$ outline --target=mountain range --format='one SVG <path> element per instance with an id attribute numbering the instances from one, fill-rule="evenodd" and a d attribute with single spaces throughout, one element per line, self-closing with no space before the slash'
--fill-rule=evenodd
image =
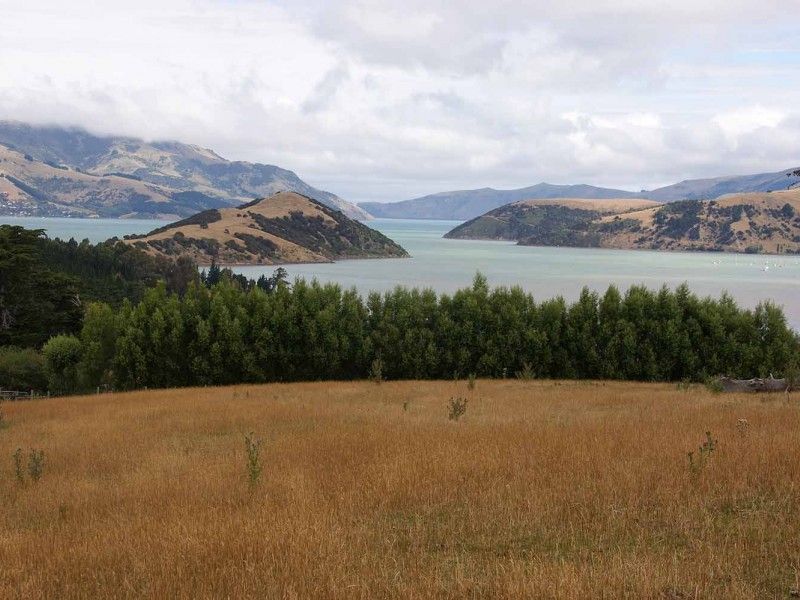
<path id="1" fill-rule="evenodd" d="M 114 136 L 98 136 L 78 128 L 36 126 L 12 121 L 0 121 L 0 214 L 43 216 L 125 217 L 155 218 L 188 216 L 205 209 L 233 206 L 282 191 L 295 191 L 314 199 L 351 217 L 365 220 L 370 217 L 364 210 L 332 193 L 314 188 L 299 178 L 294 172 L 272 165 L 226 160 L 211 150 L 174 141 L 150 142 L 134 138 Z"/>
<path id="2" fill-rule="evenodd" d="M 556 185 L 541 183 L 530 187 L 511 190 L 498 190 L 491 188 L 443 192 L 395 203 L 362 203 L 358 205 L 375 217 L 390 218 L 464 220 L 481 215 L 494 208 L 513 202 L 531 199 L 576 198 L 606 199 L 615 198 L 636 197 L 633 193 L 617 190 L 586 185 Z"/>
<path id="3" fill-rule="evenodd" d="M 444 192 L 393 203 L 362 203 L 358 205 L 375 217 L 420 219 L 469 220 L 507 204 L 524 200 L 539 200 L 561 198 L 606 200 L 632 198 L 647 199 L 662 202 L 671 202 L 681 200 L 707 200 L 734 193 L 778 191 L 800 186 L 800 167 L 781 171 L 753 175 L 720 177 L 705 179 L 687 180 L 650 191 L 633 192 L 587 185 L 556 185 L 545 183 L 513 190 L 498 190 L 490 188 Z"/>
<path id="4" fill-rule="evenodd" d="M 93 135 L 84 129 L 54 126 L 38 126 L 12 121 L 0 121 L 0 214 L 26 216 L 177 218 L 189 216 L 203 210 L 236 206 L 283 191 L 294 191 L 342 212 L 350 218 L 366 220 L 372 217 L 424 219 L 470 220 L 501 206 L 518 201 L 563 198 L 604 200 L 611 199 L 639 198 L 664 202 L 713 199 L 731 193 L 776 191 L 800 186 L 800 168 L 750 175 L 688 180 L 649 191 L 634 192 L 588 185 L 556 185 L 545 183 L 519 189 L 503 190 L 488 188 L 443 192 L 393 203 L 368 202 L 355 205 L 332 193 L 312 187 L 291 171 L 272 165 L 228 160 L 209 149 L 173 141 L 146 141 L 130 137 Z"/>

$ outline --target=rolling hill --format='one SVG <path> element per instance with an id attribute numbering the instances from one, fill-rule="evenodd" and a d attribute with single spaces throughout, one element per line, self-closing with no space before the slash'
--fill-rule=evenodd
<path id="1" fill-rule="evenodd" d="M 451 230 L 445 237 L 456 239 L 483 239 L 514 240 L 523 245 L 591 247 L 631 249 L 683 250 L 767 253 L 800 253 L 800 189 L 769 193 L 754 193 L 731 195 L 714 200 L 687 200 L 662 205 L 646 199 L 609 201 L 565 200 L 516 202 L 496 209 Z"/>
<path id="2" fill-rule="evenodd" d="M 467 220 L 481 215 L 486 212 L 509 203 L 527 199 L 580 198 L 605 199 L 635 197 L 633 193 L 617 190 L 586 185 L 556 185 L 542 183 L 529 187 L 511 190 L 498 190 L 491 188 L 444 192 L 404 201 L 391 203 L 362 203 L 358 205 L 375 217 L 392 218 L 462 220 Z"/>
<path id="3" fill-rule="evenodd" d="M 78 128 L 40 127 L 3 120 L 0 124 L 0 152 L 5 160 L 0 163 L 0 174 L 5 175 L 0 192 L 0 213 L 45 216 L 82 216 L 155 218 L 167 216 L 189 216 L 203 209 L 233 206 L 282 191 L 297 191 L 353 218 L 369 219 L 365 211 L 331 193 L 314 188 L 303 181 L 293 172 L 271 165 L 226 160 L 211 150 L 177 142 L 151 142 L 125 137 L 100 137 Z"/>
<path id="4" fill-rule="evenodd" d="M 211 209 L 153 231 L 143 236 L 127 236 L 126 242 L 150 254 L 170 257 L 189 256 L 199 264 L 208 264 L 214 261 L 227 265 L 305 263 L 331 262 L 335 260 L 357 258 L 399 258 L 409 256 L 404 249 L 382 234 L 313 199 L 294 192 L 281 192 L 268 198 L 256 200 L 236 208 Z"/>
<path id="5" fill-rule="evenodd" d="M 438 193 L 414 199 L 390 203 L 363 203 L 359 205 L 375 217 L 458 220 L 472 219 L 503 205 L 523 200 L 553 199 L 557 198 L 608 199 L 642 198 L 663 202 L 669 202 L 686 199 L 700 200 L 717 198 L 723 195 L 733 193 L 778 191 L 800 186 L 800 169 L 788 169 L 783 171 L 753 175 L 723 177 L 708 179 L 689 180 L 650 191 L 643 190 L 637 193 L 587 185 L 554 185 L 543 183 L 529 187 L 511 190 L 499 190 L 488 188 Z"/>
<path id="6" fill-rule="evenodd" d="M 728 194 L 755 192 L 770 192 L 800 187 L 800 168 L 776 172 L 751 175 L 722 177 L 703 179 L 687 180 L 651 191 L 644 193 L 644 197 L 663 202 L 668 202 L 686 199 L 695 200 L 715 199 Z"/>

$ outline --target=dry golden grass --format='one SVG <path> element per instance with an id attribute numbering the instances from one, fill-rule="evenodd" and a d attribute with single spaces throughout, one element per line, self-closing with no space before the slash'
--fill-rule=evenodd
<path id="1" fill-rule="evenodd" d="M 701 387 L 682 392 L 673 385 L 532 382 L 480 381 L 471 393 L 464 382 L 330 383 L 195 389 L 81 397 L 2 405 L 8 426 L 0 432 L 0 598 L 381 598 L 385 597 L 588 598 L 786 598 L 800 582 L 800 397 L 712 395 Z M 43 449 L 47 458 L 40 482 L 17 483 L 11 457 L 16 447 Z M 260 437 L 263 474 L 255 487 L 248 484 L 243 434 L 250 430 Z M 719 442 L 704 466 L 692 472 L 686 454 L 703 443 L 708 429 Z M 447 419 L 447 401 L 453 395 L 470 395 L 466 415 L 456 422 Z"/>

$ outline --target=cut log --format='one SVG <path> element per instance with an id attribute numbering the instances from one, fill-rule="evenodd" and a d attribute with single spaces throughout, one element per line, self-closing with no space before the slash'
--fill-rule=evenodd
<path id="1" fill-rule="evenodd" d="M 744 380 L 722 377 L 718 380 L 724 392 L 748 393 L 763 392 L 782 392 L 786 391 L 788 387 L 788 383 L 786 379 L 781 379 L 767 378 L 769 379 L 756 378 Z"/>

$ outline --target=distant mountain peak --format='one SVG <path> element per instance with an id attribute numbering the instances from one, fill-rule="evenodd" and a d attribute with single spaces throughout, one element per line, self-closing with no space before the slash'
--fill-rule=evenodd
<path id="1" fill-rule="evenodd" d="M 800 183 L 800 169 L 790 168 L 782 171 L 745 175 L 733 175 L 696 179 L 686 179 L 674 184 L 655 189 L 646 193 L 646 197 L 659 201 L 668 202 L 679 200 L 701 200 L 717 198 L 728 194 L 756 192 L 769 192 L 789 189 Z"/>
<path id="2" fill-rule="evenodd" d="M 637 196 L 630 192 L 581 184 L 571 185 L 559 185 L 542 182 L 535 185 L 519 189 L 503 190 L 488 188 L 443 192 L 395 203 L 363 203 L 359 205 L 375 217 L 461 220 L 465 221 L 474 218 L 500 206 L 516 201 L 534 199 L 550 199 L 563 197 L 597 199 L 632 198 Z"/>
<path id="3" fill-rule="evenodd" d="M 505 190 L 489 187 L 436 193 L 404 201 L 388 203 L 362 203 L 358 205 L 377 217 L 458 220 L 464 221 L 475 218 L 503 205 L 522 200 L 530 200 L 564 198 L 578 198 L 604 200 L 619 198 L 641 198 L 665 202 L 687 199 L 694 200 L 714 199 L 731 193 L 766 192 L 790 189 L 800 187 L 800 167 L 776 172 L 752 175 L 686 180 L 650 191 L 644 190 L 637 193 L 585 184 L 555 184 L 543 182 L 524 188 Z"/>

